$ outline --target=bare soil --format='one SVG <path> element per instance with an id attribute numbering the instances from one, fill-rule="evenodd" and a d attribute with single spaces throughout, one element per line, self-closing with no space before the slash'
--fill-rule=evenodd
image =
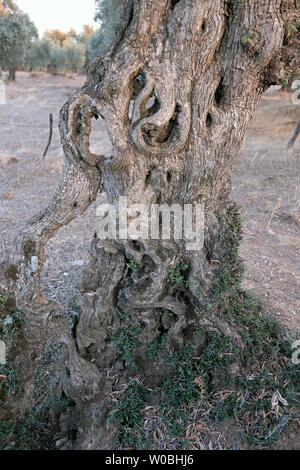
<path id="1" fill-rule="evenodd" d="M 245 260 L 245 270 L 244 287 L 262 298 L 265 312 L 272 315 L 300 337 L 300 137 L 292 150 L 287 150 L 286 145 L 300 117 L 300 107 L 293 104 L 290 96 L 282 93 L 277 89 L 271 89 L 263 98 L 250 123 L 241 153 L 233 168 L 233 185 L 232 198 L 243 207 L 244 222 L 244 239 L 239 252 Z M 46 206 L 57 184 L 62 155 L 58 130 L 59 110 L 68 97 L 83 85 L 85 78 L 81 76 L 53 76 L 41 73 L 33 75 L 19 72 L 16 83 L 7 85 L 7 103 L 0 106 L 0 260 L 10 248 L 14 237 L 25 221 Z M 81 271 L 96 224 L 96 207 L 103 201 L 104 195 L 99 195 L 98 199 L 85 214 L 60 231 L 48 246 L 48 260 L 44 272 L 45 289 L 47 293 L 65 305 L 69 315 L 75 310 Z M 233 423 L 225 423 L 214 432 L 218 437 L 207 445 L 216 448 L 243 448 L 238 438 L 239 432 Z M 108 149 L 110 145 L 104 124 L 100 122 L 93 132 L 93 147 Z M 300 449 L 299 436 L 292 431 L 290 436 L 284 436 L 278 447 Z M 49 112 L 54 114 L 54 131 L 53 140 L 46 159 L 42 158 L 48 139 L 49 131 Z"/>
<path id="2" fill-rule="evenodd" d="M 245 260 L 246 269 L 244 283 L 245 287 L 263 299 L 265 310 L 276 315 L 288 328 L 300 332 L 300 138 L 292 150 L 287 150 L 286 145 L 300 117 L 300 107 L 293 104 L 289 95 L 284 94 L 275 89 L 264 95 L 258 108 L 248 126 L 248 130 L 240 156 L 233 169 L 233 199 L 243 206 L 245 218 L 244 231 L 245 236 L 239 253 Z"/>

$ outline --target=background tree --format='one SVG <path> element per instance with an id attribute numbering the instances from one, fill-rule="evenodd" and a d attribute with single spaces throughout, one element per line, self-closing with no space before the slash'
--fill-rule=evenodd
<path id="1" fill-rule="evenodd" d="M 65 71 L 76 73 L 87 67 L 89 60 L 89 37 L 94 32 L 92 28 L 85 26 L 82 33 L 79 34 L 73 29 L 66 33 L 57 30 L 48 32 L 44 36 L 43 41 L 37 41 L 33 43 L 26 53 L 25 61 L 26 65 L 30 70 L 37 69 L 46 69 L 53 74 Z"/>
<path id="2" fill-rule="evenodd" d="M 53 29 L 55 30 L 46 30 L 44 34 L 44 38 L 49 40 L 53 42 L 54 44 L 58 44 L 62 47 L 64 43 L 67 39 L 68 38 L 68 34 L 58 29 Z"/>
<path id="3" fill-rule="evenodd" d="M 84 66 L 86 61 L 86 49 L 84 45 L 85 44 L 69 44 L 64 48 L 65 50 L 65 69 L 71 72 L 76 73 L 81 70 Z"/>
<path id="4" fill-rule="evenodd" d="M 66 48 L 58 45 L 53 44 L 51 45 L 50 54 L 50 60 L 47 67 L 48 72 L 55 74 L 59 73 L 64 71 L 66 66 Z"/>
<path id="5" fill-rule="evenodd" d="M 10 13 L 16 12 L 18 9 L 17 5 L 16 4 L 13 0 L 0 0 L 0 16 L 6 15 Z"/>
<path id="6" fill-rule="evenodd" d="M 13 2 L 3 2 L 0 6 L 3 14 L 0 14 L 0 66 L 1 66 L 9 70 L 9 80 L 15 80 L 15 75 L 16 69 L 24 64 L 25 55 L 27 50 L 35 39 L 39 36 L 36 28 L 27 14 L 25 14 L 18 9 Z"/>
<path id="7" fill-rule="evenodd" d="M 92 26 L 88 25 L 84 25 L 82 33 L 79 35 L 77 39 L 78 43 L 83 45 L 85 49 L 85 69 L 87 69 L 89 64 L 91 60 L 92 53 L 91 46 L 91 39 L 96 32 L 94 28 Z"/>
<path id="8" fill-rule="evenodd" d="M 89 40 L 89 39 L 91 36 L 92 35 L 96 33 L 96 32 L 93 26 L 89 25 L 85 25 L 84 24 L 83 29 L 81 36 L 85 39 L 83 40 Z"/>
<path id="9" fill-rule="evenodd" d="M 51 61 L 51 51 L 53 47 L 49 41 L 45 39 L 40 40 L 42 41 L 35 41 L 26 52 L 25 57 L 25 64 L 27 68 L 31 71 L 36 70 L 46 69 Z"/>
<path id="10" fill-rule="evenodd" d="M 74 28 L 71 28 L 67 34 L 67 35 L 71 40 L 78 41 L 78 38 L 79 36 Z"/>
<path id="11" fill-rule="evenodd" d="M 124 2 L 121 0 L 96 0 L 96 10 L 95 19 L 99 24 L 99 30 L 96 34 L 92 35 L 90 40 L 91 50 L 91 54 L 94 58 L 97 54 L 101 54 L 107 51 L 114 37 L 117 26 L 119 22 L 123 7 Z"/>
<path id="12" fill-rule="evenodd" d="M 69 446 L 86 449 L 112 448 L 114 435 L 123 425 L 122 438 L 129 435 L 128 443 L 140 421 L 142 409 L 148 404 L 158 403 L 165 420 L 184 430 L 184 418 L 181 412 L 185 402 L 233 387 L 243 387 L 254 363 L 260 367 L 270 360 L 270 354 L 283 354 L 273 325 L 263 318 L 240 287 L 243 270 L 238 250 L 241 233 L 241 222 L 237 207 L 230 201 L 231 167 L 240 150 L 248 123 L 264 91 L 299 68 L 299 30 L 289 33 L 289 25 L 299 20 L 299 8 L 294 1 L 260 0 L 194 2 L 190 0 L 127 0 L 124 5 L 121 21 L 109 52 L 92 63 L 85 86 L 66 103 L 61 112 L 60 128 L 65 158 L 58 188 L 47 209 L 32 219 L 18 235 L 13 250 L 3 268 L 3 280 L 6 290 L 25 315 L 23 347 L 16 356 L 23 388 L 14 410 L 23 408 L 30 397 L 34 361 L 43 353 L 45 341 L 50 337 L 65 345 L 66 369 L 60 389 L 72 402 L 64 411 L 63 418 L 69 429 L 78 431 Z M 126 196 L 130 204 L 144 203 L 150 210 L 151 204 L 203 204 L 205 211 L 205 237 L 203 250 L 188 251 L 185 240 L 145 240 L 142 236 L 132 240 L 121 239 L 101 240 L 95 235 L 90 248 L 90 259 L 84 270 L 80 316 L 71 333 L 64 325 L 61 306 L 44 296 L 41 279 L 46 243 L 59 229 L 85 210 L 102 190 L 106 192 L 109 203 L 117 208 L 120 196 Z M 92 118 L 106 120 L 113 147 L 112 155 L 97 155 L 90 152 L 89 144 Z M 115 421 L 108 430 L 107 420 L 109 416 Z M 116 397 L 125 395 L 125 399 L 116 405 Z"/>

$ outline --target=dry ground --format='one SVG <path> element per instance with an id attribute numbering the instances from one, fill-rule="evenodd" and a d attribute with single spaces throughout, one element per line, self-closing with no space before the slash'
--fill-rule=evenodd
<path id="1" fill-rule="evenodd" d="M 286 145 L 300 117 L 300 106 L 293 105 L 290 98 L 276 91 L 271 91 L 263 97 L 257 110 L 249 124 L 241 155 L 235 164 L 233 172 L 233 199 L 244 206 L 245 222 L 244 228 L 245 236 L 240 252 L 246 263 L 245 287 L 257 294 L 263 299 L 266 310 L 276 315 L 288 328 L 300 331 L 300 138 L 296 143 L 294 149 L 287 150 Z"/>
<path id="2" fill-rule="evenodd" d="M 262 298 L 266 312 L 274 315 L 289 328 L 300 333 L 300 137 L 292 150 L 287 151 L 286 145 L 300 117 L 300 107 L 292 104 L 291 99 L 272 89 L 263 98 L 249 126 L 241 154 L 233 169 L 233 187 L 232 198 L 242 205 L 245 219 L 244 229 L 245 235 L 240 252 L 245 261 L 246 268 L 244 286 Z M 7 104 L 0 106 L 0 260 L 10 247 L 16 231 L 22 227 L 24 221 L 46 206 L 57 184 L 58 172 L 62 155 L 57 127 L 60 108 L 69 96 L 83 85 L 84 77 L 76 76 L 72 78 L 39 74 L 33 77 L 25 73 L 18 73 L 16 83 L 7 85 Z M 62 229 L 48 247 L 48 260 L 44 273 L 45 289 L 52 296 L 66 305 L 68 313 L 75 309 L 82 261 L 86 258 L 89 243 L 92 238 L 96 221 L 96 207 L 103 198 L 99 194 L 99 199 L 88 209 L 87 213 Z M 104 127 L 100 122 L 93 134 L 93 143 L 96 147 L 109 145 Z M 54 138 L 47 157 L 43 162 L 42 155 L 48 140 L 48 124 L 50 111 L 54 116 Z M 225 424 L 223 428 L 222 447 L 231 448 L 234 442 L 234 431 Z M 299 437 L 292 435 L 280 443 L 282 448 L 300 448 Z M 228 447 L 226 443 L 226 434 L 230 435 Z"/>

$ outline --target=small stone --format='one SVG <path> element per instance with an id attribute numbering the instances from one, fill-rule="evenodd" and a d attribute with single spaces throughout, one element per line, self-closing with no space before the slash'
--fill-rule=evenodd
<path id="1" fill-rule="evenodd" d="M 56 448 L 62 450 L 66 450 L 70 449 L 71 445 L 70 441 L 66 438 L 59 439 L 61 440 L 56 441 Z"/>
<path id="2" fill-rule="evenodd" d="M 13 157 L 11 158 L 7 161 L 7 163 L 8 165 L 15 164 L 19 162 L 19 160 L 17 158 Z"/>
<path id="3" fill-rule="evenodd" d="M 0 166 L 6 166 L 12 164 L 18 163 L 20 161 L 17 158 L 13 157 L 9 156 L 11 155 L 1 153 L 0 156 Z"/>
<path id="4" fill-rule="evenodd" d="M 75 260 L 72 264 L 74 267 L 79 266 L 83 266 L 84 263 L 83 260 Z"/>

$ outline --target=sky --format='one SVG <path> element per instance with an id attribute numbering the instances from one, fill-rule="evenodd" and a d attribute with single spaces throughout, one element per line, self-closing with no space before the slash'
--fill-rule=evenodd
<path id="1" fill-rule="evenodd" d="M 45 30 L 48 29 L 59 29 L 67 32 L 72 28 L 81 33 L 83 24 L 89 24 L 95 26 L 94 20 L 95 8 L 95 0 L 14 0 L 20 9 L 29 14 L 30 17 L 38 29 L 40 37 L 42 37 Z"/>

